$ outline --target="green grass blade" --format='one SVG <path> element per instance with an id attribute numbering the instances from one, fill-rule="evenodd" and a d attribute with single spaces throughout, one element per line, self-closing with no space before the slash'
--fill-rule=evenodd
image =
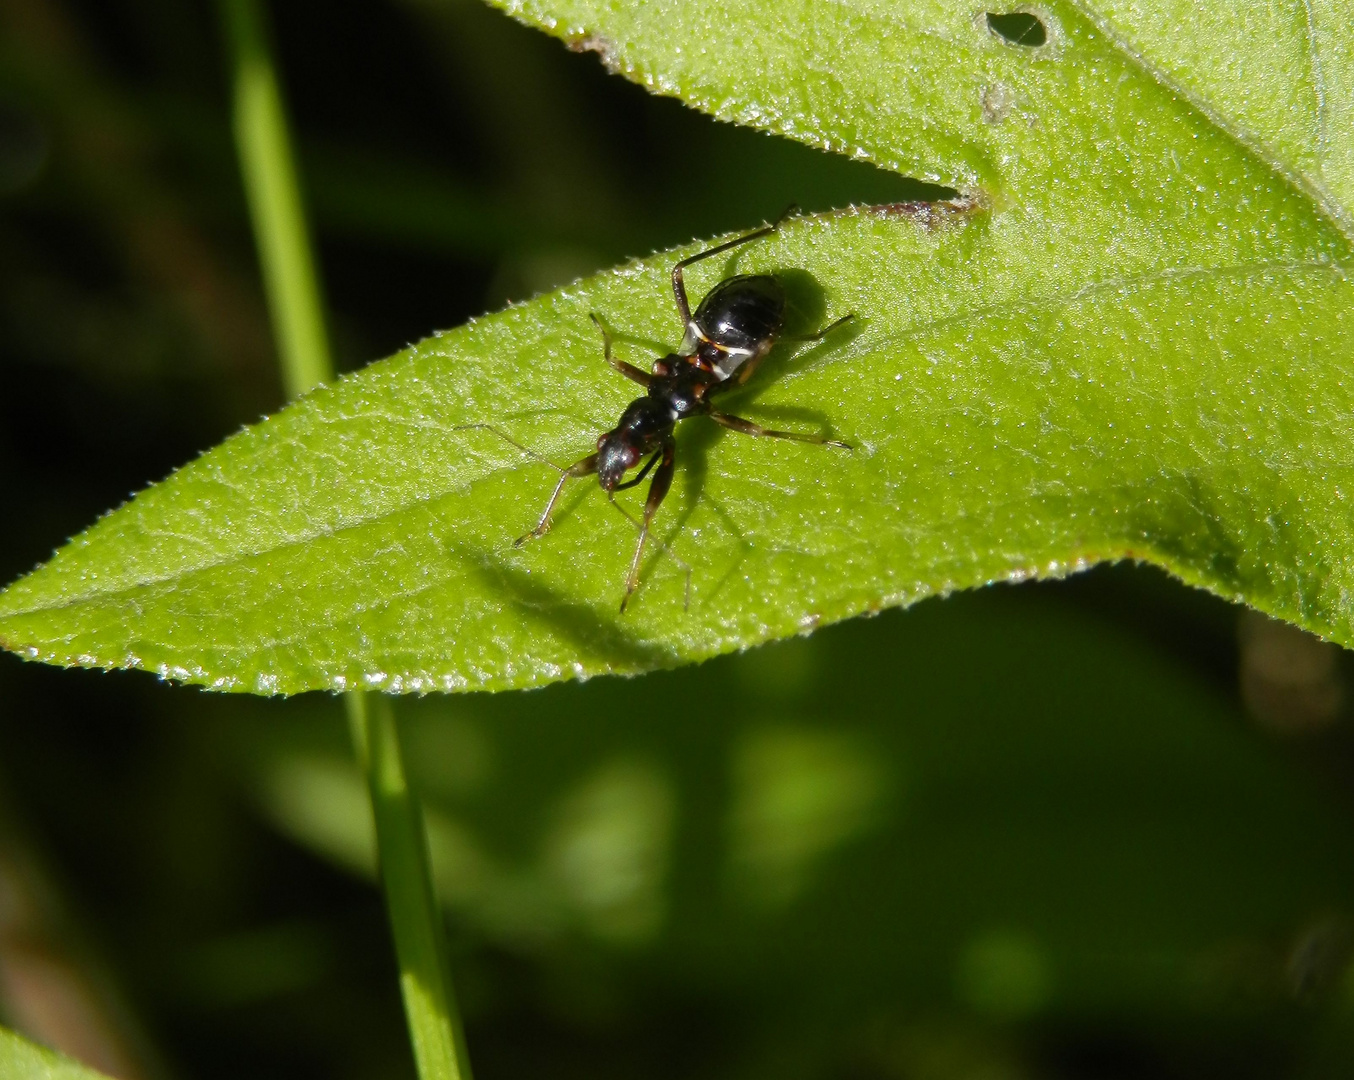
<path id="1" fill-rule="evenodd" d="M 345 697 L 355 750 L 369 785 L 380 871 L 399 964 L 401 988 L 416 1066 L 420 1080 L 470 1080 L 471 1075 L 450 980 L 441 914 L 433 899 L 422 808 L 406 783 L 394 713 L 388 702 L 354 691 Z M 301 205 L 285 114 L 259 0 L 223 0 L 222 8 L 234 52 L 236 133 L 286 382 L 292 395 L 299 395 L 333 376 L 318 280 Z"/>
<path id="2" fill-rule="evenodd" d="M 440 913 L 432 888 L 423 813 L 407 782 L 393 709 L 388 698 L 358 691 L 345 696 L 355 746 L 359 747 L 360 763 L 369 783 L 378 848 L 379 871 L 389 908 L 400 965 L 401 987 L 418 1075 L 424 1080 L 470 1080 L 471 1073 L 446 962 L 446 947 Z"/>
<path id="3" fill-rule="evenodd" d="M 333 368 L 325 326 L 319 280 L 316 274 L 281 92 L 269 53 L 266 26 L 257 0 L 222 0 L 220 5 L 234 59 L 234 112 L 235 136 L 257 243 L 288 396 L 297 397 L 333 376 Z"/>

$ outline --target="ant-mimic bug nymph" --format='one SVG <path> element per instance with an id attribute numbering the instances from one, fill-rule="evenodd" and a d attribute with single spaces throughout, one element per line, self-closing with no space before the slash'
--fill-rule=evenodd
<path id="1" fill-rule="evenodd" d="M 748 435 L 792 440 L 850 449 L 850 444 L 815 434 L 776 431 L 714 408 L 712 402 L 721 394 L 745 384 L 782 335 L 786 305 L 784 287 L 774 275 L 736 275 L 720 281 L 691 313 L 682 272 L 687 266 L 773 233 L 793 207 L 773 223 L 677 262 L 672 272 L 672 288 L 685 331 L 679 350 L 654 361 L 651 374 L 612 355 L 611 335 L 596 314 L 590 316 L 602 334 L 605 359 L 614 369 L 648 390 L 625 409 L 615 427 L 598 438 L 596 451 L 567 468 L 556 467 L 561 475 L 536 527 L 515 541 L 517 548 L 550 530 L 553 511 L 568 479 L 595 474 L 614 505 L 639 528 L 639 538 L 628 573 L 620 607 L 623 612 L 637 586 L 639 570 L 652 519 L 670 488 L 675 468 L 674 427 L 678 421 L 703 415 L 726 427 Z M 653 471 L 642 520 L 637 521 L 614 501 L 614 493 L 640 484 Z M 792 339 L 800 342 L 820 340 L 854 316 L 848 313 L 814 334 Z M 490 425 L 467 425 L 487 428 L 514 445 L 526 449 Z M 627 480 L 624 475 L 648 456 L 638 473 Z"/>

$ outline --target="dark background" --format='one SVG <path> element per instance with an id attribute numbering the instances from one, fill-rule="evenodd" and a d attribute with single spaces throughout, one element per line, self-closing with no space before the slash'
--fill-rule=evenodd
<path id="1" fill-rule="evenodd" d="M 518 694 L 400 702 L 416 777 L 426 794 L 477 1076 L 812 1078 L 1310 1077 L 1354 1075 L 1354 846 L 1346 658 L 1335 649 L 1128 565 L 1056 582 L 963 595 L 674 673 Z M 313 694 L 287 703 L 218 697 L 131 674 L 54 671 L 0 657 L 0 1011 L 7 1023 L 125 1077 L 403 1077 L 412 1075 L 382 903 L 369 878 L 361 793 L 337 699 Z M 282 403 L 230 131 L 224 53 L 213 6 L 164 0 L 0 0 L 0 579 L 11 580 L 134 491 Z M 342 368 L 359 367 L 431 332 L 632 256 L 769 219 L 793 200 L 808 210 L 925 195 L 921 185 L 705 118 L 605 74 L 598 63 L 471 1 L 291 3 L 275 5 L 276 33 Z"/>

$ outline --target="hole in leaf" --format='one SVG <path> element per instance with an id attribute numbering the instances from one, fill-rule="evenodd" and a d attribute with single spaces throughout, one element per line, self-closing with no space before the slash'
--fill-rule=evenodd
<path id="1" fill-rule="evenodd" d="M 987 25 L 992 32 L 1008 43 L 1034 48 L 1044 45 L 1048 39 L 1047 30 L 1042 20 L 1032 13 L 1018 11 L 1005 13 L 987 12 L 986 17 Z"/>

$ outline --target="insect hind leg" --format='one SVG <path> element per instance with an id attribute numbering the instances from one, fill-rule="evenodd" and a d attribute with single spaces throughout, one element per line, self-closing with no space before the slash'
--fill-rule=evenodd
<path id="1" fill-rule="evenodd" d="M 750 436 L 788 440 L 827 446 L 849 450 L 854 449 L 850 443 L 814 433 L 800 433 L 769 429 L 745 418 L 711 409 L 706 414 L 717 423 L 725 427 Z"/>
<path id="2" fill-rule="evenodd" d="M 848 312 L 825 327 L 811 334 L 806 335 L 786 336 L 781 340 L 792 343 L 804 343 L 820 341 L 842 326 L 854 320 L 855 316 L 854 312 Z"/>
<path id="3" fill-rule="evenodd" d="M 684 267 L 763 237 L 775 232 L 788 217 L 799 209 L 797 204 L 791 203 L 772 223 L 681 260 L 675 264 L 672 273 L 672 288 L 684 330 L 691 322 L 691 312 L 684 281 Z"/>

